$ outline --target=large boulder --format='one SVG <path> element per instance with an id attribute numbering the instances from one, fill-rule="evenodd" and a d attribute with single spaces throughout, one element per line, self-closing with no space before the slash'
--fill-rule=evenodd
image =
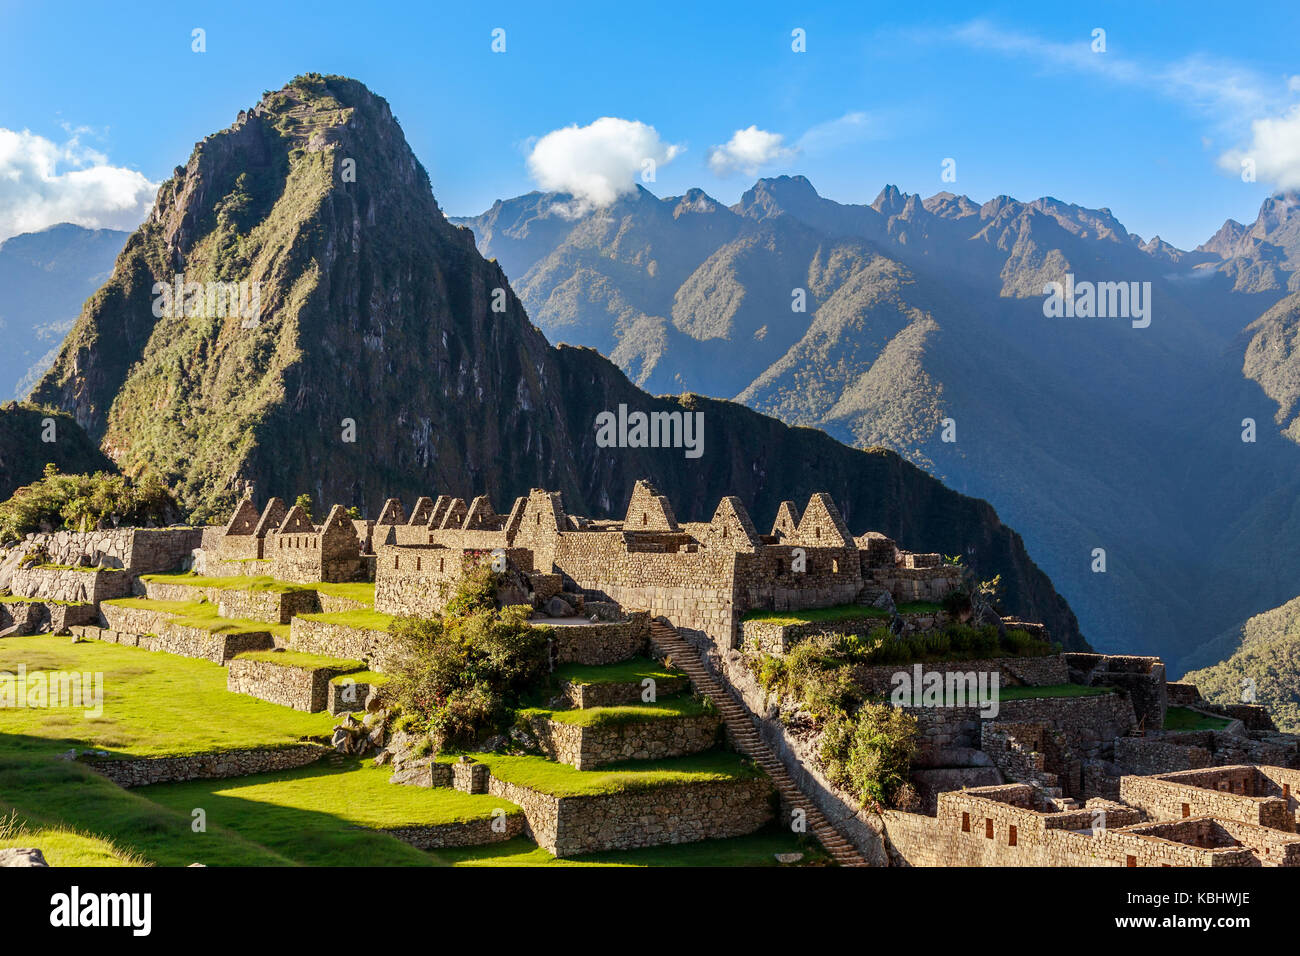
<path id="1" fill-rule="evenodd" d="M 545 609 L 545 613 L 549 616 L 555 618 L 574 617 L 574 607 L 560 596 L 554 596 L 546 602 Z"/>
<path id="2" fill-rule="evenodd" d="M 0 849 L 0 867 L 48 867 L 49 865 L 45 859 L 41 850 L 34 848 L 14 848 L 10 849 Z"/>

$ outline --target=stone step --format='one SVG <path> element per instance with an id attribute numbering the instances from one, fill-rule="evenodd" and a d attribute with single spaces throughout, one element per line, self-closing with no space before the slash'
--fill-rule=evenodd
<path id="1" fill-rule="evenodd" d="M 797 786 L 783 764 L 763 742 L 754 725 L 750 713 L 708 671 L 693 648 L 671 627 L 659 621 L 651 621 L 651 639 L 671 656 L 675 665 L 689 676 L 696 691 L 709 697 L 721 714 L 738 749 L 751 758 L 765 771 L 786 803 L 803 811 L 810 830 L 835 861 L 844 866 L 866 866 L 865 862 L 853 844 L 842 836 Z"/>

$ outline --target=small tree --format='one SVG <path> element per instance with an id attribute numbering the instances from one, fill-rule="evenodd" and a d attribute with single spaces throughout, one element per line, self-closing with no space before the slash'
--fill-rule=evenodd
<path id="1" fill-rule="evenodd" d="M 309 521 L 313 518 L 313 501 L 312 496 L 308 493 L 301 493 L 295 500 L 295 506 L 301 508 Z"/>
<path id="2" fill-rule="evenodd" d="M 867 702 L 853 715 L 839 715 L 828 723 L 821 742 L 821 757 L 832 783 L 848 790 L 865 804 L 890 808 L 909 784 L 910 764 L 916 748 L 917 719 L 907 711 L 884 704 Z"/>

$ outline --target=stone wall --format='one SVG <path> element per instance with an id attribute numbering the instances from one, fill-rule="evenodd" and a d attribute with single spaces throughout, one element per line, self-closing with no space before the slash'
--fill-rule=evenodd
<path id="1" fill-rule="evenodd" d="M 589 665 L 600 665 L 620 662 L 643 653 L 646 647 L 649 633 L 649 616 L 644 612 L 632 612 L 628 621 L 572 624 L 547 621 L 552 633 L 552 655 L 556 662 Z"/>
<path id="2" fill-rule="evenodd" d="M 521 835 L 525 831 L 526 820 L 521 812 L 515 811 L 507 813 L 503 811 L 503 815 L 468 821 L 433 825 L 410 826 L 380 830 L 409 845 L 422 850 L 488 845 L 506 841 Z"/>
<path id="3" fill-rule="evenodd" d="M 171 616 L 163 612 L 117 605 L 106 602 L 100 605 L 100 615 L 107 625 L 99 634 L 93 634 L 87 629 L 87 636 L 195 658 L 207 659 L 222 664 L 238 654 L 247 651 L 273 649 L 276 645 L 270 631 L 228 632 L 211 632 L 204 629 L 175 625 Z"/>
<path id="4" fill-rule="evenodd" d="M 344 681 L 330 681 L 328 688 L 327 708 L 331 714 L 340 714 L 365 710 L 372 694 L 377 693 L 379 684 L 364 681 L 346 680 Z"/>
<path id="5" fill-rule="evenodd" d="M 294 615 L 320 611 L 320 602 L 315 591 L 310 589 L 283 591 L 268 589 L 247 590 L 238 588 L 206 587 L 169 581 L 165 582 L 144 580 L 137 585 L 151 600 L 178 601 L 206 600 L 218 606 L 218 612 L 222 617 L 237 618 L 279 624 L 288 624 Z"/>
<path id="6" fill-rule="evenodd" d="M 1006 657 L 970 660 L 926 662 L 923 666 L 925 672 L 935 671 L 945 673 L 999 673 L 1000 686 L 1052 686 L 1068 683 L 1068 674 L 1062 655 L 1050 655 L 1041 657 Z M 906 664 L 854 666 L 852 672 L 854 684 L 870 695 L 889 694 L 894 687 L 894 675 L 904 672 L 911 674 L 913 665 Z"/>
<path id="7" fill-rule="evenodd" d="M 1294 811 L 1288 809 L 1288 801 L 1276 796 L 1252 796 L 1259 772 L 1252 766 L 1238 766 L 1185 771 L 1149 777 L 1126 776 L 1121 778 L 1120 795 L 1123 802 L 1140 809 L 1153 820 L 1171 820 L 1207 816 L 1291 831 L 1295 829 Z M 1215 789 L 1221 785 L 1230 789 L 1224 790 Z"/>
<path id="8" fill-rule="evenodd" d="M 82 532 L 64 531 L 28 534 L 19 544 L 15 550 L 30 551 L 41 547 L 49 556 L 50 563 L 75 566 L 86 565 L 128 569 L 135 575 L 173 570 L 182 566 L 189 558 L 193 549 L 201 547 L 204 533 L 203 527 L 182 527 L 152 528 L 119 528 Z"/>
<path id="9" fill-rule="evenodd" d="M 217 779 L 243 776 L 304 766 L 314 762 L 332 752 L 327 746 L 313 744 L 304 744 L 274 749 L 247 749 L 173 757 L 85 760 L 87 766 L 125 788 L 198 779 Z"/>
<path id="10" fill-rule="evenodd" d="M 1178 743 L 1157 737 L 1120 737 L 1115 744 L 1115 762 L 1128 774 L 1143 776 L 1211 766 L 1213 762 L 1210 751 L 1205 747 Z"/>
<path id="11" fill-rule="evenodd" d="M 296 614 L 314 613 L 319 605 L 316 592 L 311 590 L 292 591 L 213 589 L 218 592 L 209 599 L 218 604 L 219 614 L 223 617 L 236 618 L 288 625 Z"/>
<path id="12" fill-rule="evenodd" d="M 348 667 L 307 667 L 262 660 L 234 657 L 227 664 L 227 690 L 244 694 L 301 711 L 316 712 L 327 710 L 330 682 L 334 677 L 350 672 Z"/>
<path id="13" fill-rule="evenodd" d="M 1159 658 L 1122 655 L 1108 655 L 1072 652 L 1065 655 L 1067 664 L 1072 672 L 1072 680 L 1090 686 L 1106 686 L 1122 689 L 1130 699 L 1138 725 L 1147 731 L 1163 728 L 1168 702 L 1168 695 L 1165 666 Z"/>
<path id="14" fill-rule="evenodd" d="M 1042 723 L 1063 733 L 1070 749 L 1081 759 L 1109 759 L 1112 755 L 1115 740 L 1132 732 L 1137 723 L 1129 698 L 1119 694 L 1105 694 L 1091 697 L 1048 697 L 1006 701 L 1000 702 L 998 719 L 1002 721 Z"/>
<path id="15" fill-rule="evenodd" d="M 537 844 L 559 858 L 610 849 L 629 849 L 739 836 L 754 832 L 771 820 L 773 791 L 766 778 L 664 786 L 607 795 L 555 797 L 491 776 L 488 792 L 521 806 L 527 819 L 527 831 Z"/>
<path id="16" fill-rule="evenodd" d="M 576 709 L 641 704 L 644 690 L 640 681 L 629 682 L 578 683 L 566 681 L 561 684 L 561 692 Z M 656 679 L 655 690 L 657 697 L 667 697 L 684 691 L 689 685 L 689 680 L 684 676 L 678 678 Z"/>
<path id="17" fill-rule="evenodd" d="M 1168 832 L 1137 822 L 1135 810 L 1095 799 L 1080 811 L 1044 812 L 1033 807 L 1029 786 L 1011 785 L 941 794 L 936 817 L 890 810 L 883 813 L 885 828 L 893 852 L 910 865 L 933 866 L 1253 866 L 1256 862 L 1250 848 L 1178 842 L 1195 838 L 1194 834 Z"/>
<path id="18" fill-rule="evenodd" d="M 387 545 L 376 548 L 375 599 L 374 609 L 383 613 L 433 616 L 441 613 L 463 575 L 466 565 L 489 564 L 492 560 L 492 549 L 470 549 L 432 544 L 428 545 Z M 528 551 L 515 548 L 504 549 L 508 566 L 524 572 L 532 571 L 533 555 Z"/>
<path id="19" fill-rule="evenodd" d="M 541 716 L 534 716 L 528 721 L 539 741 L 542 751 L 551 759 L 584 770 L 628 760 L 654 760 L 696 753 L 713 748 L 719 741 L 721 721 L 716 715 L 704 714 L 690 717 L 664 718 L 595 726 L 581 726 Z"/>
<path id="20" fill-rule="evenodd" d="M 64 602 L 92 603 L 129 596 L 132 590 L 131 573 L 123 569 L 71 568 L 37 566 L 16 569 L 11 576 L 10 589 L 15 595 Z"/>
<path id="21" fill-rule="evenodd" d="M 395 651 L 392 638 L 387 632 L 352 627 L 345 625 L 294 617 L 290 623 L 290 645 L 293 649 L 324 656 L 363 661 L 373 670 L 383 673 L 391 670 L 395 662 Z"/>
<path id="22" fill-rule="evenodd" d="M 92 604 L 67 604 L 44 601 L 24 600 L 20 601 L 0 601 L 0 633 L 13 628 L 12 635 L 44 633 L 64 633 L 73 628 L 98 622 L 98 609 Z"/>

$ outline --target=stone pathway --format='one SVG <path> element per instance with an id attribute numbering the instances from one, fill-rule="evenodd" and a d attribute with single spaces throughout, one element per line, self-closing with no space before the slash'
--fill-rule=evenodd
<path id="1" fill-rule="evenodd" d="M 762 740 L 754 724 L 751 714 L 709 671 L 692 645 L 679 635 L 675 628 L 659 620 L 651 620 L 651 640 L 671 656 L 673 664 L 689 676 L 696 691 L 709 697 L 718 709 L 738 750 L 755 761 L 768 775 L 786 805 L 803 810 L 809 829 L 837 863 L 842 866 L 868 866 L 857 848 L 835 829 L 811 800 L 800 790 L 782 762 Z"/>

